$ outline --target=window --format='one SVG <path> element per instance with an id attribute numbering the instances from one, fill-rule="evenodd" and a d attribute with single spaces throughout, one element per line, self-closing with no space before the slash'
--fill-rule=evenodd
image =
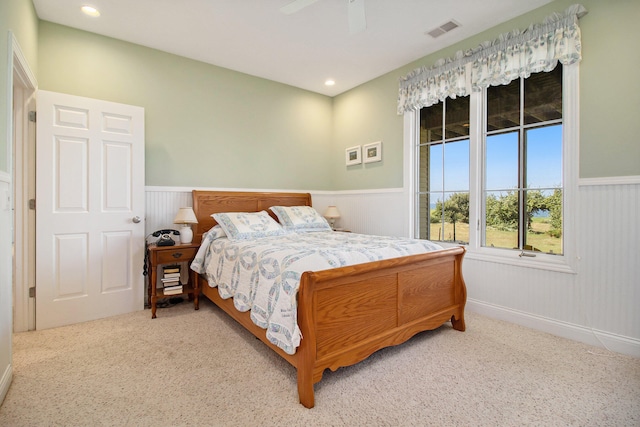
<path id="1" fill-rule="evenodd" d="M 554 13 L 539 24 L 532 24 L 524 31 L 505 33 L 495 40 L 465 51 L 458 51 L 454 57 L 439 59 L 433 66 L 416 68 L 400 79 L 397 112 L 404 115 L 405 169 L 404 179 L 407 197 L 409 233 L 415 237 L 428 237 L 443 243 L 468 241 L 468 258 L 574 273 L 577 260 L 575 221 L 566 220 L 574 217 L 578 206 L 579 72 L 582 45 L 578 20 L 587 13 L 583 6 L 576 4 L 567 8 L 563 14 Z M 469 96 L 468 134 L 448 132 L 451 127 L 459 124 L 454 112 L 458 98 Z M 468 186 L 456 183 L 468 153 Z M 468 219 L 465 213 L 465 196 L 468 200 Z M 468 237 L 461 233 L 468 228 Z"/>
<path id="2" fill-rule="evenodd" d="M 452 242 L 468 244 L 469 240 L 469 96 L 446 100 L 420 111 L 420 138 L 418 146 L 420 167 L 418 188 L 420 227 L 420 238 L 436 241 Z"/>
<path id="3" fill-rule="evenodd" d="M 519 78 L 504 86 L 492 86 L 486 89 L 486 117 L 483 135 L 484 147 L 484 175 L 482 221 L 482 246 L 558 254 L 562 254 L 562 66 L 557 66 L 553 71 L 532 74 L 528 79 Z"/>
<path id="4" fill-rule="evenodd" d="M 535 73 L 502 86 L 492 86 L 466 97 L 448 98 L 442 102 L 421 109 L 419 113 L 419 132 L 413 137 L 415 193 L 415 236 L 444 243 L 468 244 L 469 252 L 513 259 L 537 258 L 536 262 L 566 254 L 567 225 L 563 219 L 567 214 L 567 197 L 576 163 L 577 127 L 577 65 L 568 73 L 560 63 L 552 71 Z M 571 109 L 571 129 L 567 129 L 566 105 Z"/>

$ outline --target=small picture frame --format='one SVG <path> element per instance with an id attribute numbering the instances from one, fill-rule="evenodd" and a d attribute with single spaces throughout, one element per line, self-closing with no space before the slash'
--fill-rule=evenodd
<path id="1" fill-rule="evenodd" d="M 363 151 L 364 163 L 378 162 L 382 160 L 381 141 L 371 143 L 363 146 Z"/>
<path id="2" fill-rule="evenodd" d="M 346 166 L 354 165 L 359 164 L 362 162 L 361 153 L 361 146 L 355 146 L 353 147 L 347 148 L 345 152 Z"/>

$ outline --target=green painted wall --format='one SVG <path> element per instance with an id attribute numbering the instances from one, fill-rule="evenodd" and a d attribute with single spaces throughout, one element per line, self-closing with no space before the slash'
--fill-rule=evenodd
<path id="1" fill-rule="evenodd" d="M 640 80 L 637 76 L 640 69 L 640 59 L 636 45 L 640 37 L 640 27 L 636 22 L 640 14 L 640 0 L 583 0 L 583 4 L 589 13 L 580 20 L 583 45 L 583 60 L 580 67 L 581 92 L 580 107 L 580 178 L 640 175 L 640 146 L 632 126 L 640 110 Z M 402 187 L 402 159 L 403 119 L 395 114 L 397 100 L 398 80 L 412 70 L 422 66 L 432 66 L 438 59 L 452 57 L 456 51 L 477 47 L 481 42 L 496 39 L 499 35 L 517 28 L 524 29 L 533 23 L 539 23 L 554 12 L 562 12 L 576 1 L 570 0 L 558 0 L 549 4 L 391 72 L 334 98 L 334 132 L 333 147 L 336 152 L 333 160 L 334 190 Z M 383 140 L 383 161 L 379 163 L 345 167 L 344 162 L 344 151 L 347 147 L 369 143 L 378 140 Z"/>
<path id="2" fill-rule="evenodd" d="M 39 84 L 41 89 L 141 106 L 145 108 L 146 143 L 146 185 L 159 186 L 215 187 L 275 189 L 331 189 L 331 184 L 326 178 L 331 152 L 332 98 L 133 44 L 47 22 L 41 20 L 39 35 Z"/>
<path id="3" fill-rule="evenodd" d="M 9 31 L 11 31 L 18 42 L 24 55 L 30 66 L 33 73 L 37 76 L 37 47 L 38 21 L 31 0 L 2 0 L 0 4 L 0 171 L 9 171 L 9 161 L 8 157 L 9 143 L 11 137 L 8 133 L 8 121 L 7 86 L 9 76 L 7 72 L 9 66 L 8 57 Z"/>
<path id="4" fill-rule="evenodd" d="M 46 22 L 40 22 L 38 45 L 39 88 L 145 106 L 147 138 L 146 155 L 147 185 L 336 190 L 394 188 L 403 186 L 403 119 L 396 114 L 398 79 L 417 67 L 432 64 L 438 59 L 453 56 L 456 51 L 469 49 L 516 28 L 523 29 L 555 12 L 563 12 L 574 0 L 558 0 L 391 72 L 332 99 L 298 89 L 136 45 Z M 640 55 L 635 54 L 634 40 L 640 40 L 640 27 L 633 22 L 640 13 L 640 3 L 636 0 L 586 0 L 581 3 L 590 11 L 580 22 L 583 39 L 583 58 L 581 70 L 580 178 L 640 175 L 640 146 L 632 135 L 631 125 L 640 106 L 640 99 L 632 94 L 640 92 L 640 80 L 634 77 L 640 67 Z M 346 167 L 344 163 L 344 148 L 383 140 L 383 162 Z"/>
<path id="5" fill-rule="evenodd" d="M 397 188 L 403 186 L 403 117 L 397 115 L 398 75 L 390 73 L 334 98 L 334 140 L 335 160 L 332 168 L 334 179 L 334 190 Z M 382 140 L 382 161 L 373 163 L 345 166 L 345 149 L 354 146 L 367 144 Z"/>
<path id="6" fill-rule="evenodd" d="M 638 119 L 640 112 L 640 80 L 639 76 L 640 58 L 637 47 L 640 40 L 640 26 L 637 21 L 640 16 L 640 0 L 610 0 L 606 2 L 596 0 L 582 1 L 590 13 L 581 20 L 582 39 L 584 52 L 581 70 L 581 107 L 580 176 L 585 178 L 598 177 L 640 175 L 640 145 L 637 133 L 633 125 Z"/>

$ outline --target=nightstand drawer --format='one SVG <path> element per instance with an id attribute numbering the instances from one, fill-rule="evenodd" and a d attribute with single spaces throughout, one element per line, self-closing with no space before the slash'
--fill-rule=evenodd
<path id="1" fill-rule="evenodd" d="M 177 247 L 172 251 L 158 251 L 156 258 L 156 263 L 159 264 L 171 263 L 175 262 L 190 261 L 196 256 L 197 248 L 181 248 Z"/>

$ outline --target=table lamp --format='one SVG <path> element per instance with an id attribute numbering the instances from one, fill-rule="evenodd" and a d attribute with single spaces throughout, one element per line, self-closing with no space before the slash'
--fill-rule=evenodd
<path id="1" fill-rule="evenodd" d="M 333 231 L 334 228 L 335 230 L 334 224 L 335 226 L 335 220 L 340 217 L 340 213 L 336 206 L 329 206 L 325 211 L 323 216 L 329 220 L 329 223 Z"/>
<path id="2" fill-rule="evenodd" d="M 179 229 L 180 233 L 180 239 L 181 243 L 186 244 L 191 243 L 193 238 L 193 232 L 190 224 L 194 224 L 198 223 L 194 212 L 192 208 L 188 207 L 180 208 L 174 220 L 174 224 L 182 224 L 182 227 Z"/>

